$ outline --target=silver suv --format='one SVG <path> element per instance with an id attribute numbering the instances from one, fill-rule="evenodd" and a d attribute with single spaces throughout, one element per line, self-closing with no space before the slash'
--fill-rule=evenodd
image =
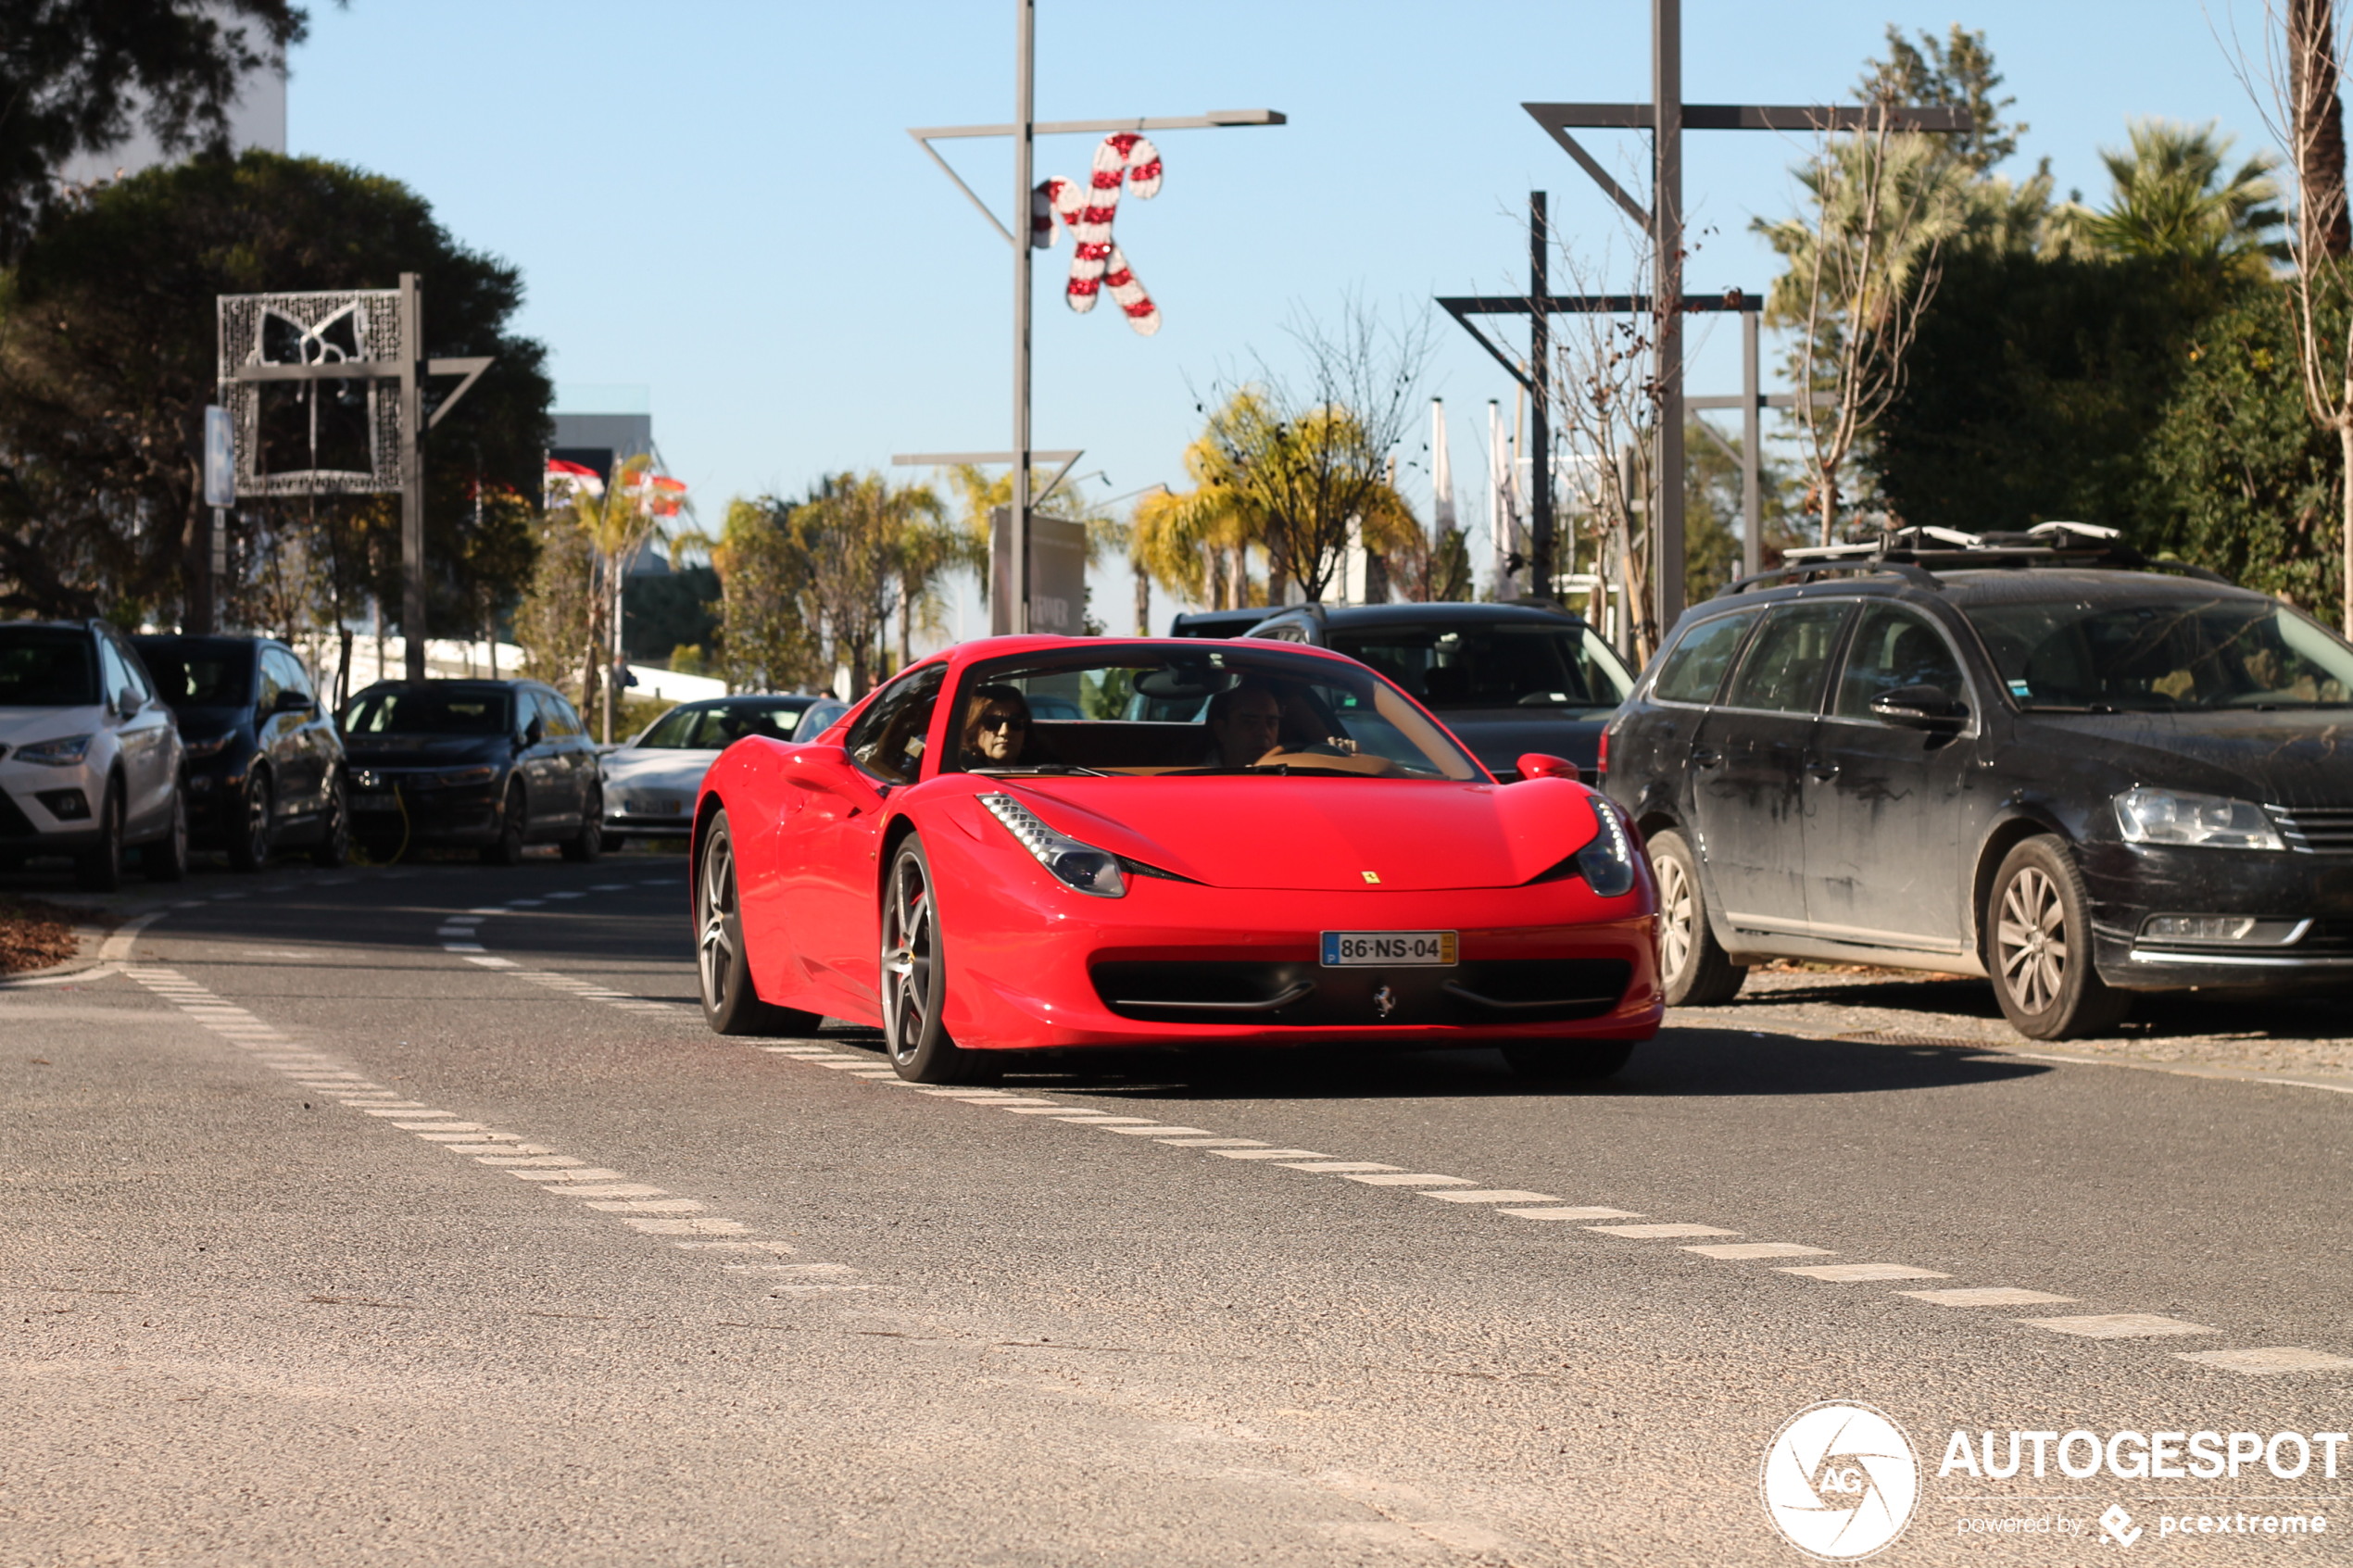
<path id="1" fill-rule="evenodd" d="M 184 756 L 175 721 L 136 654 L 111 625 L 91 621 L 0 623 L 0 867 L 13 868 L 42 855 L 72 857 L 81 886 L 104 892 L 120 884 L 125 847 L 139 847 L 143 867 L 154 880 L 177 881 L 185 873 L 187 829 L 180 785 Z"/>

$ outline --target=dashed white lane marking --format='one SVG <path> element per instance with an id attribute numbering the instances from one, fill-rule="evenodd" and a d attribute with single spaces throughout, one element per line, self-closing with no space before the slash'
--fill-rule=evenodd
<path id="1" fill-rule="evenodd" d="M 1223 1158 L 1239 1160 L 1272 1160 L 1329 1158 L 1315 1151 L 1293 1148 L 1258 1148 L 1214 1149 L 1210 1151 Z"/>
<path id="2" fill-rule="evenodd" d="M 1631 1239 L 1668 1238 L 1708 1236 L 1728 1236 L 1740 1234 L 1732 1230 L 1685 1223 L 1590 1225 L 1587 1229 L 1603 1234 Z"/>
<path id="3" fill-rule="evenodd" d="M 1205 1129 L 1160 1124 L 1147 1124 L 1142 1126 L 1126 1125 L 1112 1125 L 1105 1128 L 1118 1135 L 1142 1136 L 1158 1136 L 1164 1135 L 1198 1135 L 1206 1133 Z"/>
<path id="4" fill-rule="evenodd" d="M 573 890 L 554 891 L 544 896 L 546 900 L 565 900 L 581 898 L 585 896 L 584 892 Z"/>
<path id="5" fill-rule="evenodd" d="M 1538 1203 L 1552 1203 L 1559 1201 L 1551 1195 L 1515 1189 L 1496 1189 L 1478 1188 L 1474 1186 L 1467 1190 L 1431 1191 L 1424 1195 L 1441 1201 L 1466 1204 Z"/>
<path id="6" fill-rule="evenodd" d="M 1769 1258 L 1834 1255 L 1831 1249 L 1789 1243 L 1756 1243 L 1713 1244 L 1687 1246 L 1682 1250 L 1722 1261 L 1742 1261 Z"/>
<path id="7" fill-rule="evenodd" d="M 1157 1141 L 1175 1147 L 1227 1150 L 1240 1148 L 1263 1148 L 1266 1147 L 1262 1140 L 1207 1137 L 1164 1137 Z"/>
<path id="8" fill-rule="evenodd" d="M 2161 1315 L 2143 1313 L 2114 1313 L 2065 1317 L 2017 1320 L 2050 1331 L 2094 1338 L 2118 1338 L 2217 1334 L 2220 1330 Z"/>
<path id="9" fill-rule="evenodd" d="M 2353 1359 L 2296 1348 L 2264 1348 L 2173 1353 L 2178 1360 L 2252 1375 L 2304 1372 L 2331 1372 L 2353 1369 Z"/>
<path id="10" fill-rule="evenodd" d="M 2074 1301 L 2074 1298 L 2015 1287 L 1967 1287 L 1961 1288 L 1902 1291 L 1894 1294 L 1944 1305 L 1957 1307 L 1989 1307 L 2063 1304 Z"/>
<path id="11" fill-rule="evenodd" d="M 1473 1185 L 1466 1178 L 1432 1173 L 1341 1173 L 1342 1180 L 1368 1185 L 1424 1188 L 1455 1185 L 1468 1186 Z M 1445 1194 L 1430 1193 L 1425 1196 L 1450 1196 Z"/>
<path id="12" fill-rule="evenodd" d="M 586 891 L 595 893 L 602 893 L 626 891 L 630 884 L 619 883 L 613 884 L 593 884 Z"/>
<path id="13" fill-rule="evenodd" d="M 508 903 L 504 908 L 510 909 L 526 909 L 542 907 L 545 900 L 537 898 L 518 898 Z"/>
<path id="14" fill-rule="evenodd" d="M 271 1049 L 245 1037 L 236 1041 L 256 1063 L 283 1074 L 290 1085 L 370 1117 L 380 1118 L 426 1142 L 581 1203 L 586 1210 L 610 1214 L 641 1234 L 672 1237 L 744 1236 L 751 1228 L 740 1221 L 707 1215 L 699 1200 L 675 1198 L 658 1185 L 625 1180 L 625 1173 L 466 1121 L 377 1085 L 325 1052 Z M 126 963 L 120 971 L 218 1034 L 227 1029 L 250 1036 L 254 1028 L 223 1023 L 230 1017 L 258 1024 L 250 1013 L 167 967 Z M 730 1246 L 777 1256 L 795 1250 L 782 1242 L 718 1242 L 697 1239 L 673 1242 L 683 1248 Z M 868 1288 L 872 1286 L 793 1285 L 770 1293 Z M 853 1274 L 850 1265 L 812 1265 L 830 1274 Z"/>
<path id="15" fill-rule="evenodd" d="M 1780 1268 L 1777 1272 L 1833 1283 L 1860 1283 L 1901 1279 L 1939 1279 L 1951 1277 L 1946 1273 L 1894 1263 L 1848 1263 Z"/>
<path id="16" fill-rule="evenodd" d="M 1285 1160 L 1277 1162 L 1284 1168 L 1306 1171 L 1338 1173 L 1385 1173 L 1401 1171 L 1400 1167 L 1378 1162 L 1317 1159 L 1304 1161 Z"/>

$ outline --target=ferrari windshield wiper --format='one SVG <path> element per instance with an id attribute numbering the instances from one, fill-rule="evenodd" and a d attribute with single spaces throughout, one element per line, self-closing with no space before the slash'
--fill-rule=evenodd
<path id="1" fill-rule="evenodd" d="M 1058 775 L 1111 776 L 1107 771 L 1081 765 L 1060 763 L 1038 763 L 1001 768 L 970 768 L 965 771 L 994 777 L 1034 775 Z"/>

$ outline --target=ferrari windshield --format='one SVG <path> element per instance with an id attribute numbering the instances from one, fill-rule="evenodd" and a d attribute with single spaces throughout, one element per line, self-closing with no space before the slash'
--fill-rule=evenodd
<path id="1" fill-rule="evenodd" d="M 2234 596 L 2133 604 L 2062 601 L 1994 603 L 1967 608 L 2014 699 L 2023 708 L 2110 711 L 2182 711 L 2345 706 L 2353 696 L 2353 648 L 2298 613 L 2272 602 Z"/>
<path id="2" fill-rule="evenodd" d="M 1467 781 L 1482 777 L 1476 762 L 1389 683 L 1365 669 L 1329 659 L 1266 647 L 1220 644 L 1177 647 L 1118 645 L 1005 659 L 972 667 L 954 698 L 943 770 L 992 773 L 1070 773 L 1139 776 L 1309 776 Z"/>

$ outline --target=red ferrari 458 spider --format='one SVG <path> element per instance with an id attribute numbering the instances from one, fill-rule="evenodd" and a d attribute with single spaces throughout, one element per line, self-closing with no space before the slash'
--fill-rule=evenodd
<path id="1" fill-rule="evenodd" d="M 709 770 L 694 819 L 694 919 L 703 1010 L 721 1034 L 808 1033 L 825 1015 L 880 1025 L 900 1074 L 931 1084 L 987 1076 L 1017 1050 L 1049 1047 L 1333 1043 L 1399 1047 L 1495 1046 L 1530 1077 L 1592 1077 L 1614 1072 L 1661 1021 L 1654 945 L 1655 889 L 1626 820 L 1564 761 L 1528 758 L 1522 782 L 1501 785 L 1431 717 L 1377 671 L 1340 655 L 1262 643 L 1018 637 L 966 643 L 905 670 L 808 744 L 739 740 Z"/>

